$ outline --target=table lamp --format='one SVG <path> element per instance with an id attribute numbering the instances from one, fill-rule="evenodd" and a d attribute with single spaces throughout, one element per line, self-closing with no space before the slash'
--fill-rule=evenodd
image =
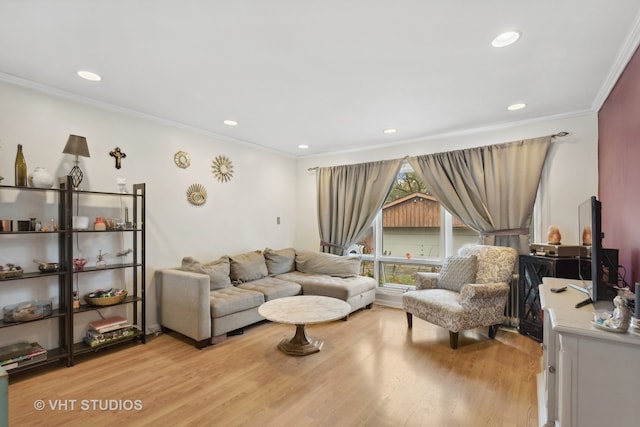
<path id="1" fill-rule="evenodd" d="M 79 167 L 79 156 L 90 157 L 89 151 L 86 138 L 82 136 L 70 135 L 62 153 L 75 155 L 75 161 L 74 159 L 75 166 L 71 169 L 70 174 L 72 178 L 72 183 L 74 190 L 78 190 L 79 186 L 83 179 L 83 173 Z"/>

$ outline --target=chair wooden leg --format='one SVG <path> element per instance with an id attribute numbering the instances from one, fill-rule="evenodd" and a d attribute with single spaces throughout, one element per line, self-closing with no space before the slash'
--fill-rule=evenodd
<path id="1" fill-rule="evenodd" d="M 496 335 L 499 325 L 490 325 L 489 328 L 488 335 L 490 339 L 494 339 Z"/>
<path id="2" fill-rule="evenodd" d="M 458 347 L 458 332 L 455 332 L 449 331 L 450 345 L 451 348 L 453 349 L 457 349 Z"/>
<path id="3" fill-rule="evenodd" d="M 407 321 L 408 329 L 412 329 L 412 314 L 408 312 L 406 313 L 407 319 Z"/>

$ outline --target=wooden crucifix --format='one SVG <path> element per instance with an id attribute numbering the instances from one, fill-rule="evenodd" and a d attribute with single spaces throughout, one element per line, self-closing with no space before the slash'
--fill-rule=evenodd
<path id="1" fill-rule="evenodd" d="M 126 157 L 126 153 L 122 152 L 120 148 L 121 147 L 116 147 L 114 150 L 109 153 L 111 157 L 115 157 L 115 168 L 120 170 L 121 166 L 121 160 Z"/>

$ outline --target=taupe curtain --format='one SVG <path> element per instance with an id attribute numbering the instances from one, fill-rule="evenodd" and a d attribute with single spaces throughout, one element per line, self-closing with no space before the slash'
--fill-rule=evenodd
<path id="1" fill-rule="evenodd" d="M 319 228 L 322 250 L 340 255 L 352 244 L 360 240 L 364 235 L 380 209 L 395 180 L 403 159 L 340 166 L 319 168 L 317 172 L 317 199 Z"/>
<path id="2" fill-rule="evenodd" d="M 480 242 L 484 244 L 513 247 L 521 254 L 529 254 L 529 228 L 537 191 L 543 167 L 551 141 L 551 136 L 543 137 L 490 146 L 412 157 L 409 161 L 428 189 L 445 208 L 471 228 L 479 232 Z"/>

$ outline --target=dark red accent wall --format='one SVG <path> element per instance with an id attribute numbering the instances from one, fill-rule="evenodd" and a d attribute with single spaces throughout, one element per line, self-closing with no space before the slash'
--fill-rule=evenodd
<path id="1" fill-rule="evenodd" d="M 619 248 L 619 264 L 626 269 L 626 280 L 631 286 L 632 291 L 635 281 L 640 282 L 640 48 L 634 54 L 598 114 L 599 135 L 598 152 L 598 166 L 599 172 L 598 197 L 602 203 L 603 229 L 605 236 L 603 243 L 605 247 Z"/>

